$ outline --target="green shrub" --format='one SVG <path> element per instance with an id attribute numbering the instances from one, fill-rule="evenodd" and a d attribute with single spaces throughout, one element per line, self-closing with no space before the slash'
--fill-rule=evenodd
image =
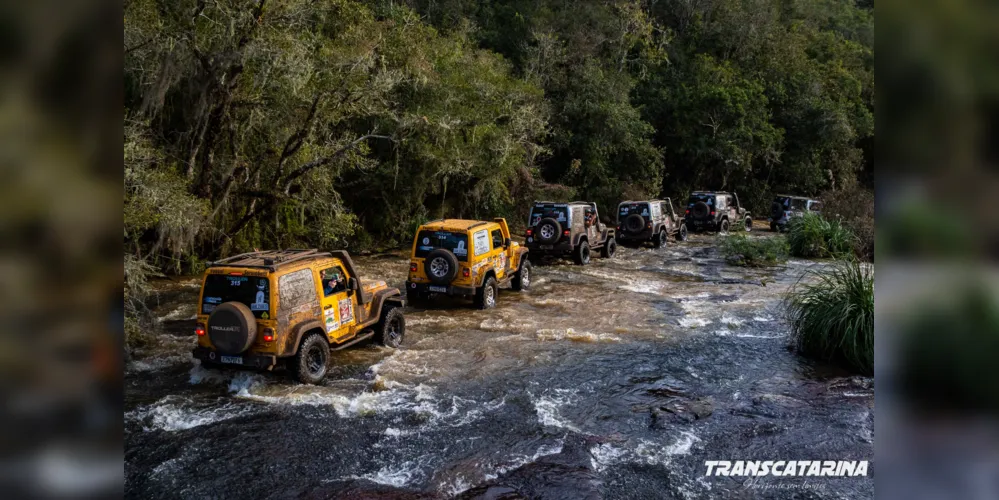
<path id="1" fill-rule="evenodd" d="M 790 291 L 785 301 L 787 317 L 791 327 L 793 342 L 800 353 L 826 361 L 837 363 L 855 371 L 868 375 L 873 375 L 874 355 L 874 276 L 873 267 L 853 260 L 839 264 L 831 271 L 814 273 L 818 280 L 812 282 L 801 282 Z"/>
<path id="2" fill-rule="evenodd" d="M 999 411 L 999 373 L 994 369 L 995 355 L 999 350 L 999 303 L 988 285 L 970 280 L 956 291 L 949 287 L 939 288 L 933 298 L 914 304 L 913 311 L 907 314 L 907 320 L 900 325 L 900 344 L 897 373 L 900 391 L 910 405 L 927 409 L 990 413 L 994 415 Z"/>
<path id="3" fill-rule="evenodd" d="M 791 255 L 806 258 L 843 258 L 852 254 L 854 250 L 854 234 L 837 220 L 828 220 L 818 213 L 807 213 L 799 217 L 792 218 L 788 225 L 787 239 Z"/>
<path id="4" fill-rule="evenodd" d="M 783 236 L 763 237 L 752 237 L 744 233 L 735 232 L 725 237 L 722 242 L 721 251 L 729 263 L 736 265 L 755 267 L 770 266 L 786 262 L 788 258 L 788 247 L 787 240 Z"/>

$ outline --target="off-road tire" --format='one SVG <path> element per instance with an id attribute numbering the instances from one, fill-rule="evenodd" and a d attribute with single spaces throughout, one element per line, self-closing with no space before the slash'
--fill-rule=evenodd
<path id="1" fill-rule="evenodd" d="M 424 261 L 424 272 L 431 282 L 438 285 L 447 285 L 451 283 L 457 275 L 458 269 L 458 261 L 455 255 L 448 250 L 439 248 L 430 252 Z"/>
<path id="2" fill-rule="evenodd" d="M 784 208 L 782 204 L 777 202 L 773 202 L 771 206 L 771 212 L 770 214 L 772 219 L 780 219 L 784 212 Z"/>
<path id="3" fill-rule="evenodd" d="M 214 347 L 220 352 L 226 354 L 239 354 L 250 348 L 256 338 L 257 330 L 256 320 L 250 308 L 241 302 L 226 302 L 217 306 L 210 315 L 207 324 L 208 335 Z"/>
<path id="4" fill-rule="evenodd" d="M 497 283 L 494 277 L 491 276 L 486 278 L 484 284 L 476 291 L 475 300 L 475 307 L 481 310 L 494 308 L 496 304 L 496 299 L 498 292 L 498 288 Z"/>
<path id="5" fill-rule="evenodd" d="M 322 333 L 311 333 L 302 341 L 296 354 L 292 360 L 292 370 L 297 380 L 305 384 L 316 384 L 322 381 L 327 372 L 330 355 L 330 347 L 329 342 Z"/>
<path id="6" fill-rule="evenodd" d="M 729 232 L 730 224 L 728 220 L 729 219 L 722 219 L 719 223 L 718 232 L 721 233 L 727 233 Z"/>
<path id="7" fill-rule="evenodd" d="M 695 203 L 691 211 L 692 215 L 696 218 L 707 218 L 709 215 L 711 210 L 707 203 L 700 201 Z"/>
<path id="8" fill-rule="evenodd" d="M 533 278 L 533 269 L 530 261 L 525 258 L 522 258 L 520 268 L 511 280 L 511 286 L 514 291 L 525 291 L 529 290 L 532 278 Z"/>
<path id="9" fill-rule="evenodd" d="M 687 241 L 688 237 L 688 232 L 686 224 L 681 224 L 676 233 L 675 237 L 677 241 Z"/>
<path id="10" fill-rule="evenodd" d="M 386 305 L 382 313 L 380 321 L 376 327 L 376 338 L 378 343 L 384 346 L 392 348 L 398 348 L 402 343 L 404 339 L 406 326 L 404 315 L 400 306 L 393 305 Z"/>
<path id="11" fill-rule="evenodd" d="M 646 226 L 645 218 L 638 214 L 629 214 L 622 222 L 622 229 L 632 234 L 641 232 Z"/>
<path id="12" fill-rule="evenodd" d="M 581 241 L 574 252 L 573 255 L 574 260 L 577 265 L 587 265 L 590 261 L 590 254 L 591 252 L 590 247 L 587 241 Z"/>
<path id="13" fill-rule="evenodd" d="M 752 218 L 747 216 L 744 223 L 745 225 L 745 231 L 748 232 L 752 232 L 753 222 Z"/>
<path id="14" fill-rule="evenodd" d="M 616 252 L 617 248 L 617 244 L 614 238 L 608 238 L 604 246 L 601 251 L 602 258 L 612 258 Z"/>
<path id="15" fill-rule="evenodd" d="M 542 218 L 535 227 L 534 237 L 538 242 L 546 244 L 553 244 L 558 241 L 562 234 L 562 226 L 555 218 Z M 551 233 L 547 228 L 551 227 Z"/>
<path id="16" fill-rule="evenodd" d="M 656 248 L 660 248 L 666 246 L 668 239 L 665 230 L 660 229 L 655 235 L 652 239 L 653 246 Z"/>

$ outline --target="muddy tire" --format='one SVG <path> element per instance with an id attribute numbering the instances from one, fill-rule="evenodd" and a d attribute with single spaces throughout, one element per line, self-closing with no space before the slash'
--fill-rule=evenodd
<path id="1" fill-rule="evenodd" d="M 771 222 L 770 225 L 770 230 L 773 232 L 778 232 L 778 227 L 776 223 L 775 222 Z"/>
<path id="2" fill-rule="evenodd" d="M 432 283 L 439 285 L 446 285 L 451 283 L 457 275 L 458 269 L 458 262 L 456 256 L 451 252 L 445 249 L 438 248 L 430 252 L 424 261 L 424 272 Z"/>
<path id="3" fill-rule="evenodd" d="M 612 238 L 608 238 L 603 248 L 601 253 L 603 258 L 612 258 L 616 252 L 617 248 L 616 240 Z"/>
<path id="4" fill-rule="evenodd" d="M 525 291 L 529 290 L 531 282 L 533 278 L 533 269 L 530 261 L 523 257 L 519 270 L 513 277 L 511 281 L 511 286 L 514 291 Z"/>
<path id="5" fill-rule="evenodd" d="M 745 231 L 747 232 L 751 232 L 752 230 L 753 221 L 751 217 L 746 217 L 745 220 Z"/>
<path id="6" fill-rule="evenodd" d="M 535 239 L 541 243 L 548 244 L 553 244 L 557 242 L 561 236 L 562 232 L 562 226 L 555 218 L 545 218 L 540 220 L 535 229 Z"/>
<path id="7" fill-rule="evenodd" d="M 324 378 L 327 372 L 330 355 L 330 348 L 328 340 L 320 333 L 314 333 L 308 335 L 302 342 L 292 362 L 292 370 L 297 380 L 305 384 L 317 384 Z"/>
<path id="8" fill-rule="evenodd" d="M 640 233 L 646 226 L 645 218 L 641 215 L 637 214 L 629 214 L 624 220 L 622 225 L 623 229 L 629 233 Z"/>
<path id="9" fill-rule="evenodd" d="M 668 239 L 665 230 L 659 230 L 656 234 L 652 239 L 653 246 L 656 248 L 660 248 L 666 246 Z"/>
<path id="10" fill-rule="evenodd" d="M 719 224 L 718 232 L 721 233 L 728 233 L 730 226 L 728 219 L 723 219 Z"/>
<path id="11" fill-rule="evenodd" d="M 573 255 L 574 260 L 577 265 L 586 265 L 590 262 L 591 252 L 589 245 L 587 241 L 581 241 L 577 247 Z"/>
<path id="12" fill-rule="evenodd" d="M 491 276 L 485 279 L 486 280 L 482 287 L 477 290 L 475 297 L 475 306 L 481 310 L 494 308 L 496 304 L 496 299 L 498 291 L 496 279 Z"/>
<path id="13" fill-rule="evenodd" d="M 699 201 L 693 205 L 692 209 L 692 213 L 694 217 L 699 219 L 708 217 L 711 210 L 707 203 L 703 201 Z"/>
<path id="14" fill-rule="evenodd" d="M 688 237 L 688 232 L 686 224 L 681 224 L 677 232 L 675 237 L 677 241 L 687 241 Z"/>
<path id="15" fill-rule="evenodd" d="M 406 325 L 404 316 L 401 307 L 394 306 L 385 306 L 381 319 L 376 328 L 376 338 L 379 344 L 392 348 L 398 348 L 402 343 L 404 339 Z"/>

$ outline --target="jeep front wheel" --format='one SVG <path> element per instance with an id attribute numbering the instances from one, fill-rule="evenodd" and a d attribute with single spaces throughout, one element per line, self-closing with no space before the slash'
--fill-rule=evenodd
<path id="1" fill-rule="evenodd" d="M 297 379 L 301 382 L 307 384 L 317 384 L 324 378 L 327 372 L 330 353 L 329 341 L 321 333 L 313 333 L 303 340 L 296 355 L 293 360 L 293 370 Z"/>
<path id="2" fill-rule="evenodd" d="M 608 238 L 602 250 L 602 257 L 607 258 L 612 258 L 616 252 L 617 245 L 615 240 L 612 238 Z"/>
<path id="3" fill-rule="evenodd" d="M 728 219 L 723 219 L 719 224 L 719 232 L 722 233 L 727 233 L 729 230 L 729 223 Z"/>
<path id="4" fill-rule="evenodd" d="M 753 221 L 751 217 L 746 217 L 745 222 L 745 231 L 750 232 L 752 231 L 752 227 Z"/>
<path id="5" fill-rule="evenodd" d="M 497 289 L 497 281 L 491 276 L 485 279 L 486 280 L 482 287 L 480 287 L 475 296 L 475 304 L 478 309 L 489 309 L 495 307 L 496 303 Z"/>
<path id="6" fill-rule="evenodd" d="M 392 348 L 398 348 L 403 341 L 405 333 L 405 318 L 400 307 L 392 306 L 386 306 L 386 309 L 377 328 L 377 339 L 380 344 Z"/>
<path id="7" fill-rule="evenodd" d="M 677 241 L 686 241 L 688 238 L 688 232 L 686 224 L 681 224 L 676 234 Z"/>
<path id="8" fill-rule="evenodd" d="M 520 269 L 513 277 L 511 281 L 512 289 L 516 291 L 528 291 L 531 283 L 533 269 L 530 262 L 525 257 L 521 264 Z"/>
<path id="9" fill-rule="evenodd" d="M 590 248 L 587 241 L 583 241 L 579 243 L 574 254 L 574 260 L 577 265 L 587 265 L 590 260 Z"/>

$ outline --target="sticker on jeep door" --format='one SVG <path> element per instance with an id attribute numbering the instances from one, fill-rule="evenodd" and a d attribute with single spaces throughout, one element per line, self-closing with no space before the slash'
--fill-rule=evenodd
<path id="1" fill-rule="evenodd" d="M 340 322 L 337 318 L 337 308 L 333 307 L 327 308 L 324 313 L 325 315 L 325 328 L 328 333 L 340 328 Z"/>
<path id="2" fill-rule="evenodd" d="M 339 301 L 339 309 L 340 323 L 345 325 L 346 324 L 353 320 L 353 310 L 351 300 L 350 298 L 346 298 Z"/>

